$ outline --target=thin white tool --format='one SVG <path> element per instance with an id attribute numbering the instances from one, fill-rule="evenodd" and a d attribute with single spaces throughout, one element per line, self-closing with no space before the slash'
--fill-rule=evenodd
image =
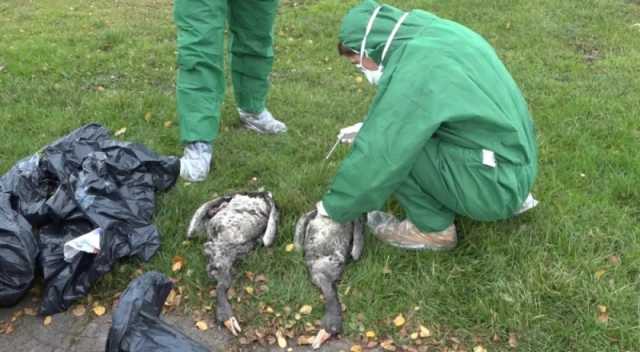
<path id="1" fill-rule="evenodd" d="M 328 153 L 325 158 L 325 160 L 328 160 L 329 158 L 333 153 L 337 147 L 340 143 L 340 138 L 338 137 L 335 144 L 332 147 Z"/>

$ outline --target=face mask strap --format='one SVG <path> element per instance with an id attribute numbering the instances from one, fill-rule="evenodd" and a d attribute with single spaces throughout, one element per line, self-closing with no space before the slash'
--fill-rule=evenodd
<path id="1" fill-rule="evenodd" d="M 410 13 L 406 12 L 405 12 L 402 17 L 398 20 L 385 44 L 380 61 L 380 66 L 382 66 L 382 64 L 390 46 L 390 45 L 394 38 L 397 32 L 408 15 Z"/>
<path id="2" fill-rule="evenodd" d="M 359 62 L 362 67 L 363 60 L 365 51 L 366 43 L 367 38 L 372 28 L 374 22 L 378 14 L 382 8 L 382 6 L 378 6 L 374 11 L 371 16 L 368 22 L 366 29 L 365 34 L 362 41 L 360 51 L 360 55 Z"/>

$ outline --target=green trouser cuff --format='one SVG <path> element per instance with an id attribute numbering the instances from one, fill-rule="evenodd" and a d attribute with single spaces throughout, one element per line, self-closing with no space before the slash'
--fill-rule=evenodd
<path id="1" fill-rule="evenodd" d="M 420 187 L 414 178 L 410 176 L 394 193 L 394 195 L 407 214 L 407 218 L 421 231 L 426 233 L 431 232 L 439 232 L 449 227 L 454 221 L 456 214 Z"/>

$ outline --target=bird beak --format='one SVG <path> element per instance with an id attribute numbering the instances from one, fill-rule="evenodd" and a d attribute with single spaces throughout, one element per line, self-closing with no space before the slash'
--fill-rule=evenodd
<path id="1" fill-rule="evenodd" d="M 319 348 L 322 344 L 328 340 L 332 335 L 328 333 L 325 329 L 321 329 L 318 333 L 314 339 L 312 343 L 312 347 L 314 350 Z"/>
<path id="2" fill-rule="evenodd" d="M 240 326 L 236 318 L 235 317 L 231 317 L 231 318 L 225 321 L 224 320 L 224 325 L 234 336 L 238 336 L 238 334 L 242 331 Z"/>

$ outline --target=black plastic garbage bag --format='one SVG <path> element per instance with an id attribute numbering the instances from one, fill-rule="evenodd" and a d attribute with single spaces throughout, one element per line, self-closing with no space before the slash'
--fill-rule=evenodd
<path id="1" fill-rule="evenodd" d="M 106 347 L 106 352 L 192 352 L 200 352 L 209 351 L 206 347 L 190 338 L 180 331 L 163 320 L 160 315 L 164 303 L 173 286 L 166 276 L 157 272 L 147 272 L 131 282 L 121 296 L 112 316 L 112 325 L 109 332 Z"/>
<path id="2" fill-rule="evenodd" d="M 31 286 L 35 274 L 36 262 L 36 258 L 38 254 L 38 247 L 30 224 L 18 213 L 12 209 L 10 195 L 7 193 L 0 192 L 0 306 L 7 306 L 15 304 L 27 291 Z"/>
<path id="3" fill-rule="evenodd" d="M 13 207 L 39 230 L 40 254 L 38 261 L 44 274 L 45 284 L 44 295 L 40 309 L 40 314 L 53 314 L 67 309 L 76 300 L 86 295 L 94 282 L 110 270 L 119 258 L 135 256 L 143 260 L 149 260 L 160 246 L 160 237 L 157 229 L 152 223 L 156 192 L 164 191 L 175 185 L 179 172 L 179 160 L 174 157 L 159 156 L 142 145 L 112 139 L 108 130 L 97 124 L 91 124 L 80 128 L 47 146 L 34 155 L 19 162 L 0 179 L 0 191 L 9 193 L 17 200 Z M 101 230 L 99 253 L 79 253 L 67 263 L 64 259 L 63 249 L 64 243 L 97 228 Z"/>

